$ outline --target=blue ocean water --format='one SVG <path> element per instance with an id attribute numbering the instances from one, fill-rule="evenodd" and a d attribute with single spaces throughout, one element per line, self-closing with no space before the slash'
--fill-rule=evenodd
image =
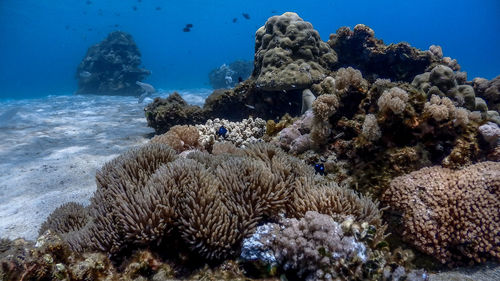
<path id="1" fill-rule="evenodd" d="M 142 53 L 143 66 L 153 71 L 146 81 L 162 89 L 177 89 L 208 88 L 208 72 L 214 68 L 237 59 L 253 60 L 255 31 L 271 16 L 289 11 L 297 12 L 304 20 L 311 22 L 325 40 L 341 26 L 353 26 L 359 23 L 366 24 L 375 30 L 375 35 L 387 43 L 405 41 L 421 49 L 426 49 L 432 44 L 442 45 L 445 56 L 457 59 L 463 70 L 467 71 L 470 78 L 479 76 L 491 79 L 497 75 L 500 64 L 500 0 L 467 1 L 463 0 L 447 1 L 422 0 L 418 1 L 371 1 L 367 0 L 349 1 L 295 1 L 246 1 L 238 0 L 198 1 L 194 0 L 176 1 L 146 0 L 1 0 L 0 5 L 0 98 L 27 98 L 45 96 L 51 94 L 71 94 L 76 88 L 75 72 L 88 47 L 104 39 L 109 32 L 119 29 L 132 34 Z M 182 32 L 183 27 L 188 23 L 194 24 L 191 32 Z M 249 14 L 249 19 L 243 18 L 243 13 Z"/>

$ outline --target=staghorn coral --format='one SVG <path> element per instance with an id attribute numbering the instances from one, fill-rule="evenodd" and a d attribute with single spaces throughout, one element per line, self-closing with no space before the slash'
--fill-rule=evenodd
<path id="1" fill-rule="evenodd" d="M 301 217 L 309 210 L 319 210 L 334 217 L 353 216 L 355 221 L 368 221 L 376 227 L 378 240 L 385 230 L 377 204 L 357 195 L 351 191 L 341 189 L 333 184 L 316 187 L 317 179 L 312 168 L 270 144 L 256 143 L 238 151 L 238 155 L 221 154 L 217 156 L 199 152 L 191 153 L 185 158 L 176 158 L 171 150 L 159 144 L 150 144 L 121 156 L 106 165 L 97 175 L 98 189 L 91 201 L 89 223 L 72 237 L 65 237 L 74 250 L 93 249 L 107 252 L 114 255 L 124 250 L 162 244 L 174 246 L 180 242 L 191 252 L 206 259 L 222 259 L 237 254 L 242 240 L 253 232 L 258 223 L 265 219 L 274 217 L 283 212 L 290 217 Z"/>
<path id="2" fill-rule="evenodd" d="M 421 251 L 435 257 L 442 263 L 463 263 L 469 261 L 481 262 L 489 258 L 500 259 L 500 247 L 498 239 L 500 232 L 500 215 L 498 211 L 500 207 L 500 162 L 482 162 L 457 171 L 436 166 L 422 169 L 404 176 L 398 177 L 391 181 L 389 189 L 383 194 L 383 199 L 390 207 L 393 212 L 400 214 L 403 227 L 403 238 Z"/>
<path id="3" fill-rule="evenodd" d="M 177 152 L 181 152 L 186 150 L 195 149 L 200 147 L 199 138 L 200 140 L 200 135 L 197 128 L 195 126 L 185 125 L 177 125 L 170 128 L 168 132 L 164 134 L 156 136 L 151 139 L 151 143 L 158 143 L 165 144 L 176 150 Z"/>
<path id="4" fill-rule="evenodd" d="M 49 216 L 46 220 L 41 226 L 39 230 L 39 235 L 41 235 L 49 229 L 57 233 L 62 234 L 80 230 L 89 220 L 87 208 L 80 204 L 75 202 L 68 202 L 56 208 Z"/>
<path id="5" fill-rule="evenodd" d="M 322 41 L 318 33 L 309 22 L 304 22 L 296 13 L 288 12 L 281 15 L 273 16 L 268 19 L 265 25 L 258 29 L 255 36 L 255 49 L 254 68 L 252 76 L 256 81 L 257 87 L 264 91 L 277 91 L 309 88 L 314 83 L 321 81 L 326 75 L 327 70 L 337 63 L 337 58 L 335 53 L 326 43 Z"/>
<path id="6" fill-rule="evenodd" d="M 400 114 L 404 111 L 406 106 L 409 99 L 408 93 L 404 90 L 400 88 L 396 87 L 392 87 L 391 89 L 384 91 L 377 101 L 377 104 L 381 112 L 385 112 L 389 111 L 389 110 L 395 114 Z"/>

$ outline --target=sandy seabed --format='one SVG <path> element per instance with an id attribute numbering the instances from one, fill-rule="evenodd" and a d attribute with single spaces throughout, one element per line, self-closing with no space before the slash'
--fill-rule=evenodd
<path id="1" fill-rule="evenodd" d="M 144 104 L 138 104 L 137 99 L 132 97 L 72 96 L 51 96 L 41 99 L 0 102 L 0 237 L 36 239 L 40 225 L 55 208 L 64 203 L 71 201 L 87 204 L 96 188 L 95 173 L 103 164 L 132 147 L 145 143 L 153 130 L 147 127 L 143 109 Z"/>

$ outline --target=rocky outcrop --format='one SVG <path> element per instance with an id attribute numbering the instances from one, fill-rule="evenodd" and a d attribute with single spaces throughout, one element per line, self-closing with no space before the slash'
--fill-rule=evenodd
<path id="1" fill-rule="evenodd" d="M 337 53 L 339 60 L 339 66 L 344 67 L 350 66 L 360 70 L 367 79 L 372 80 L 379 78 L 389 79 L 392 81 L 402 81 L 411 82 L 415 75 L 425 72 L 432 62 L 441 59 L 429 51 L 422 51 L 411 46 L 405 42 L 395 44 L 385 45 L 383 41 L 374 37 L 374 31 L 366 25 L 357 24 L 352 31 L 349 27 L 342 27 L 337 30 L 336 34 L 331 34 L 327 44 Z"/>
<path id="2" fill-rule="evenodd" d="M 141 62 L 141 54 L 131 35 L 120 31 L 114 31 L 108 35 L 108 37 L 101 42 L 90 47 L 77 69 L 76 76 L 78 80 L 78 89 L 76 94 L 126 95 L 139 96 L 142 92 L 141 88 L 136 84 L 136 81 L 141 81 L 150 74 L 150 71 L 140 68 Z"/>

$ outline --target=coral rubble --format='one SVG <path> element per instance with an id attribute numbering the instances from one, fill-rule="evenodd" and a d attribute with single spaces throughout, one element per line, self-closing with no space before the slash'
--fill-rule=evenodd
<path id="1" fill-rule="evenodd" d="M 141 62 L 141 54 L 131 35 L 121 31 L 113 31 L 103 41 L 89 48 L 85 56 L 77 68 L 76 78 L 78 79 L 78 87 L 77 94 L 125 95 L 139 96 L 142 92 L 141 88 L 135 82 L 141 81 L 150 74 L 150 71 L 140 68 Z"/>

